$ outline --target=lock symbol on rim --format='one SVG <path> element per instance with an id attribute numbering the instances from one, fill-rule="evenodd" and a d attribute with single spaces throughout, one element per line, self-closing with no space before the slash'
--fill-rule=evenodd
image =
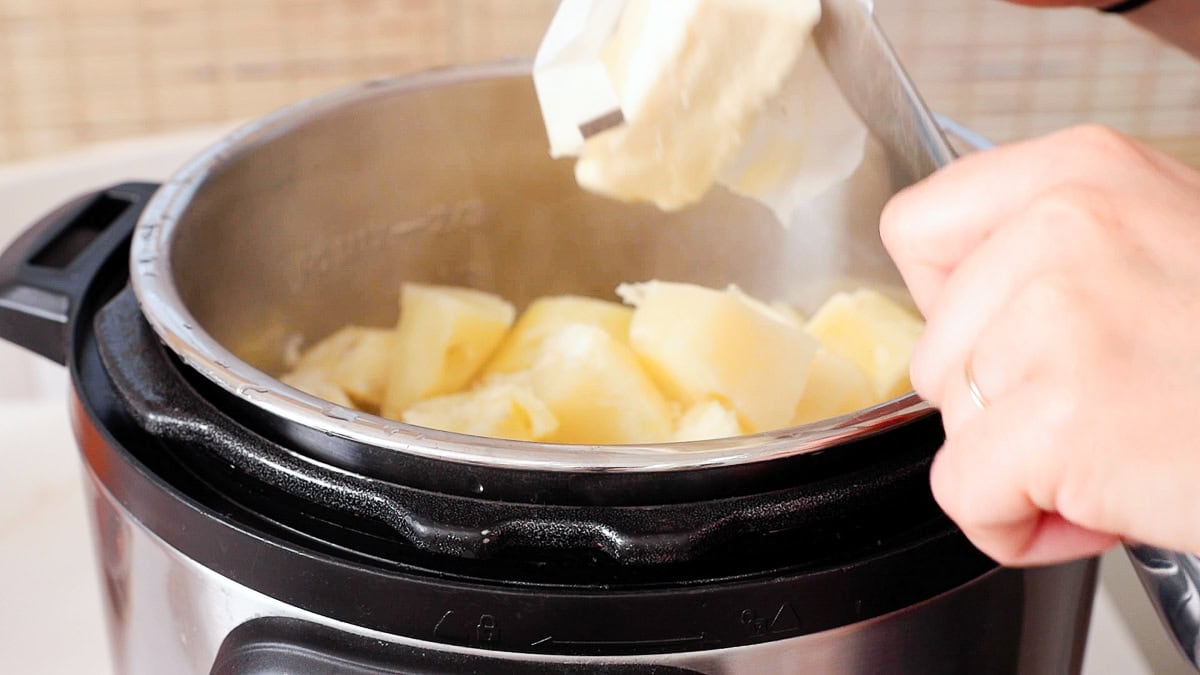
<path id="1" fill-rule="evenodd" d="M 758 616 L 757 613 L 750 609 L 744 609 L 739 618 L 745 629 L 747 636 L 757 636 L 766 634 L 768 626 L 766 618 Z"/>
<path id="2" fill-rule="evenodd" d="M 477 642 L 484 643 L 493 643 L 498 639 L 499 631 L 494 616 L 485 614 L 481 616 L 477 625 Z"/>

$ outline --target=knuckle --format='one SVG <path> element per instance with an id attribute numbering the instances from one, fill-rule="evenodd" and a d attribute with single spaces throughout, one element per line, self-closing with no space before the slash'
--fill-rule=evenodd
<path id="1" fill-rule="evenodd" d="M 1073 471 L 1062 479 L 1054 495 L 1054 510 L 1068 521 L 1086 528 L 1099 530 L 1111 527 L 1109 508 L 1105 498 L 1106 490 L 1097 473 L 1089 469 L 1090 462 L 1075 462 Z"/>
<path id="2" fill-rule="evenodd" d="M 1037 331 L 1036 335 L 1026 335 L 1022 340 L 1037 351 L 1033 357 L 1039 367 L 1044 368 L 1047 374 L 1058 376 L 1057 386 L 1063 389 L 1063 396 L 1071 393 L 1068 389 L 1086 384 L 1083 379 L 1105 356 L 1108 334 L 1087 294 L 1082 291 L 1072 277 L 1063 272 L 1048 272 L 1031 279 L 1018 294 L 1013 309 L 1022 319 L 1021 324 Z"/>
<path id="3" fill-rule="evenodd" d="M 1079 303 L 1078 296 L 1070 282 L 1064 275 L 1054 272 L 1044 272 L 1029 280 L 1019 292 L 1016 298 L 1017 311 L 1039 325 L 1048 326 L 1055 326 L 1065 317 L 1075 314 Z"/>
<path id="4" fill-rule="evenodd" d="M 1070 447 L 1079 430 L 1078 426 L 1084 412 L 1085 407 L 1077 387 L 1068 382 L 1056 381 L 1042 398 L 1042 412 L 1039 427 L 1047 447 L 1063 448 Z M 1054 458 L 1047 454 L 1043 459 L 1050 461 Z M 1051 467 L 1042 466 L 1043 471 Z"/>
<path id="5" fill-rule="evenodd" d="M 1064 184 L 1050 189 L 1035 197 L 1028 208 L 1025 220 L 1029 235 L 1037 240 L 1041 246 L 1049 245 L 1054 247 L 1057 254 L 1092 260 L 1112 247 L 1117 234 L 1115 214 L 1109 198 L 1103 191 L 1077 184 Z"/>
<path id="6" fill-rule="evenodd" d="M 1145 159 L 1145 154 L 1139 144 L 1131 138 L 1109 127 L 1097 124 L 1084 124 L 1069 128 L 1061 133 L 1059 138 L 1075 151 L 1083 155 L 1077 159 L 1092 161 L 1098 156 L 1107 159 L 1116 159 L 1124 161 L 1135 161 Z"/>
<path id="7" fill-rule="evenodd" d="M 909 234 L 911 218 L 909 214 L 913 211 L 912 203 L 914 198 L 914 192 L 919 187 L 909 187 L 899 192 L 886 203 L 880 217 L 880 236 L 885 248 L 893 255 L 902 250 Z"/>
<path id="8" fill-rule="evenodd" d="M 927 335 L 921 338 L 914 349 L 910 361 L 910 379 L 915 391 L 925 399 L 937 405 L 941 403 L 936 379 L 940 361 L 934 351 L 929 347 L 930 341 Z"/>

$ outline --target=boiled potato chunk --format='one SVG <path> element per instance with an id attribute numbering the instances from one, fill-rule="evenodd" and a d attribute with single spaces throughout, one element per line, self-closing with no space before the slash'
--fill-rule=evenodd
<path id="1" fill-rule="evenodd" d="M 810 365 L 820 345 L 815 339 L 802 330 L 770 316 L 732 290 L 719 291 L 688 284 L 655 281 L 619 287 L 618 294 L 636 308 L 630 330 L 630 343 L 666 394 L 687 406 L 709 399 L 719 401 L 734 410 L 748 433 L 782 427 L 790 423 L 804 390 Z"/>
<path id="2" fill-rule="evenodd" d="M 437 397 L 416 404 L 404 413 L 402 421 L 415 425 L 477 436 L 526 441 L 541 441 L 558 428 L 558 422 L 546 404 L 535 395 L 528 381 L 510 378 L 490 381 L 471 391 Z"/>
<path id="3" fill-rule="evenodd" d="M 388 383 L 391 357 L 394 351 L 396 340 L 395 332 L 391 330 L 373 329 L 362 329 L 358 341 L 333 372 L 333 381 L 357 402 L 366 407 L 378 409 L 382 403 Z"/>
<path id="4" fill-rule="evenodd" d="M 797 311 L 784 303 L 778 302 L 768 303 L 746 293 L 735 285 L 726 286 L 726 292 L 735 296 L 740 300 L 754 308 L 763 314 L 776 320 L 803 329 L 804 323 Z"/>
<path id="5" fill-rule="evenodd" d="M 378 405 L 387 376 L 387 352 L 390 348 L 390 331 L 354 326 L 349 326 L 336 331 L 304 351 L 291 371 L 280 379 L 285 383 L 309 394 L 351 408 L 355 399 L 368 405 Z M 372 365 L 372 355 L 378 360 Z"/>
<path id="6" fill-rule="evenodd" d="M 569 323 L 582 323 L 598 326 L 620 342 L 626 342 L 633 313 L 631 309 L 616 303 L 587 297 L 567 295 L 541 298 L 532 303 L 524 312 L 493 358 L 485 368 L 484 376 L 521 371 L 532 366 L 545 339 L 557 329 Z"/>
<path id="7" fill-rule="evenodd" d="M 686 410 L 678 422 L 672 441 L 680 442 L 708 440 L 735 437 L 743 434 L 735 412 L 727 408 L 717 401 L 710 400 L 698 403 Z"/>
<path id="8" fill-rule="evenodd" d="M 803 328 L 807 322 L 801 312 L 791 305 L 782 301 L 775 301 L 770 304 L 771 309 L 783 320 L 787 323 L 796 327 Z"/>
<path id="9" fill-rule="evenodd" d="M 494 295 L 470 289 L 409 283 L 403 286 L 401 294 L 401 314 L 396 333 L 396 344 L 391 362 L 389 382 L 381 412 L 384 416 L 399 419 L 408 407 L 420 400 L 463 390 L 499 345 L 515 319 L 515 309 L 511 304 Z"/>
<path id="10" fill-rule="evenodd" d="M 825 349 L 821 349 L 813 362 L 803 396 L 797 406 L 793 424 L 802 424 L 838 416 L 868 407 L 878 402 L 873 383 L 869 377 L 852 362 Z"/>
<path id="11" fill-rule="evenodd" d="M 887 399 L 909 392 L 912 388 L 909 378 L 910 357 L 924 325 L 918 317 L 878 291 L 865 288 L 849 293 L 839 293 L 830 298 L 814 315 L 807 325 L 808 331 L 819 339 L 826 349 L 854 364 L 870 378 L 876 398 Z"/>
<path id="12" fill-rule="evenodd" d="M 672 407 L 642 368 L 631 348 L 602 328 L 589 324 L 567 324 L 553 331 L 544 341 L 530 375 L 535 394 L 546 403 L 558 421 L 558 428 L 546 438 L 551 442 L 578 444 L 622 444 L 663 442 L 670 439 L 672 432 Z"/>
<path id="13" fill-rule="evenodd" d="M 353 408 L 353 402 L 341 388 L 333 382 L 328 371 L 317 368 L 311 368 L 306 370 L 296 370 L 284 375 L 280 379 L 283 383 L 320 399 L 349 408 Z"/>
<path id="14" fill-rule="evenodd" d="M 363 333 L 369 329 L 356 326 L 348 326 L 334 332 L 303 351 L 294 365 L 293 370 L 321 370 L 332 372 L 341 362 L 361 341 Z"/>

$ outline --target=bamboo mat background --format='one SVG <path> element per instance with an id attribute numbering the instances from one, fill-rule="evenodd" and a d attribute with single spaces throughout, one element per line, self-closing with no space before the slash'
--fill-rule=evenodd
<path id="1" fill-rule="evenodd" d="M 104 141 L 256 116 L 288 103 L 348 83 L 445 64 L 533 54 L 556 5 L 556 0 L 0 0 L 0 162 L 25 159 Z M 1035 11 L 1011 6 L 997 0 L 878 0 L 879 14 L 893 42 L 931 105 L 997 141 L 1013 140 L 1086 120 L 1103 123 L 1147 140 L 1200 166 L 1200 67 L 1119 20 L 1084 10 Z"/>

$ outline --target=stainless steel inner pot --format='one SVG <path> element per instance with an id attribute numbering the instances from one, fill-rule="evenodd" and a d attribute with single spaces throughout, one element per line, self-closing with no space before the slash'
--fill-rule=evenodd
<path id="1" fill-rule="evenodd" d="M 287 421 L 364 443 L 428 457 L 506 467 L 569 471 L 666 471 L 758 461 L 822 448 L 932 412 L 912 394 L 850 415 L 798 427 L 732 439 L 666 445 L 585 447 L 500 441 L 418 428 L 331 405 L 278 382 L 285 349 L 312 342 L 348 323 L 389 326 L 397 320 L 399 287 L 404 280 L 464 285 L 498 293 L 520 306 L 543 294 L 576 293 L 611 298 L 618 283 L 656 278 L 720 286 L 735 283 L 759 297 L 789 301 L 809 312 L 836 290 L 871 285 L 904 299 L 904 288 L 878 237 L 877 220 L 887 199 L 908 183 L 873 140 L 858 170 L 786 229 L 758 203 L 717 188 L 701 205 L 669 215 L 649 206 L 626 205 L 586 193 L 575 184 L 572 162 L 551 160 L 527 62 L 515 62 L 449 69 L 364 85 L 299 104 L 249 125 L 197 157 L 162 187 L 137 226 L 131 256 L 132 282 L 145 314 L 163 341 L 190 365 L 224 388 Z"/>

